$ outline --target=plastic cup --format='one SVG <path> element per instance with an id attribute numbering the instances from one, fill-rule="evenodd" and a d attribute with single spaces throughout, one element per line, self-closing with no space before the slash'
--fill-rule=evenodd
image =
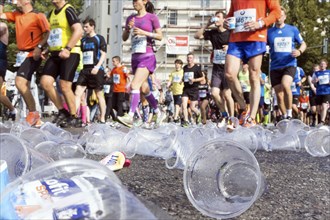
<path id="1" fill-rule="evenodd" d="M 6 161 L 8 166 L 9 180 L 11 181 L 15 180 L 19 176 L 23 175 L 33 169 L 35 169 L 43 165 L 53 161 L 52 159 L 44 155 L 29 147 L 25 146 L 23 142 L 18 138 L 11 134 L 2 133 L 4 134 L 0 134 L 0 159 Z"/>
<path id="2" fill-rule="evenodd" d="M 240 126 L 231 132 L 226 134 L 223 138 L 234 141 L 239 143 L 243 146 L 251 150 L 251 152 L 255 153 L 257 151 L 259 144 L 258 139 L 254 132 L 248 128 L 242 127 Z"/>
<path id="3" fill-rule="evenodd" d="M 297 152 L 301 150 L 301 145 L 298 134 L 296 133 L 290 133 L 288 134 L 283 134 L 279 136 L 275 136 L 271 141 L 267 143 L 268 147 L 267 149 L 270 151 L 277 150 L 284 150 L 295 151 Z"/>
<path id="4" fill-rule="evenodd" d="M 74 142 L 75 141 L 66 140 L 66 141 L 59 143 L 57 143 L 53 141 L 49 141 L 43 142 L 35 146 L 35 149 L 39 152 L 51 158 L 55 161 L 72 158 L 86 158 L 86 153 L 83 147 L 79 144 Z"/>
<path id="5" fill-rule="evenodd" d="M 66 131 L 63 129 L 59 127 L 58 127 L 54 124 L 49 122 L 45 122 L 40 128 L 48 137 L 48 139 L 56 142 L 66 140 L 70 140 L 72 139 L 72 135 L 70 132 Z"/>
<path id="6" fill-rule="evenodd" d="M 4 212 L 1 206 L 1 218 L 5 220 L 8 214 L 16 215 L 16 219 L 156 219 L 145 206 L 123 187 L 120 181 L 114 173 L 104 166 L 95 161 L 83 159 L 71 159 L 69 160 L 63 160 L 48 164 L 23 176 L 7 186 L 5 192 L 1 194 L 1 204 L 5 204 L 17 212 L 13 213 Z"/>
<path id="7" fill-rule="evenodd" d="M 324 129 L 315 129 L 308 133 L 308 134 L 305 139 L 304 146 L 307 152 L 311 155 L 315 157 L 325 157 L 330 155 L 330 133 L 328 130 Z"/>
<path id="8" fill-rule="evenodd" d="M 228 17 L 227 19 L 229 27 L 227 28 L 230 30 L 234 30 L 236 27 L 236 18 L 234 17 Z"/>
<path id="9" fill-rule="evenodd" d="M 177 141 L 174 142 L 172 147 L 175 153 L 174 153 L 172 157 L 166 159 L 165 163 L 167 168 L 172 169 L 176 168 L 179 169 L 184 169 L 186 165 L 188 159 L 192 153 L 200 147 L 202 146 L 202 144 L 210 140 L 210 139 L 214 139 L 215 132 L 216 130 L 215 129 L 195 128 L 182 128 L 184 129 L 179 129 L 177 132 Z"/>
<path id="10" fill-rule="evenodd" d="M 184 171 L 184 188 L 190 202 L 202 213 L 211 217 L 220 219 L 231 218 L 240 215 L 248 209 L 260 195 L 260 190 L 262 186 L 263 182 L 258 162 L 250 150 L 238 143 L 228 140 L 219 139 L 208 142 L 191 154 Z"/>
<path id="11" fill-rule="evenodd" d="M 44 142 L 49 140 L 47 136 L 42 130 L 35 128 L 29 128 L 24 130 L 20 133 L 19 138 L 23 140 L 26 145 L 33 148 L 40 143 Z"/>
<path id="12" fill-rule="evenodd" d="M 127 133 L 127 138 L 132 135 L 137 139 L 135 139 L 136 143 L 135 152 L 137 154 L 150 156 L 159 157 L 165 159 L 172 157 L 174 152 L 173 151 L 173 145 L 176 140 L 176 132 L 172 130 L 166 131 L 162 133 L 158 131 L 141 129 L 139 128 L 133 128 L 135 129 L 131 129 L 129 133 Z M 123 148 L 124 152 L 126 151 Z"/>

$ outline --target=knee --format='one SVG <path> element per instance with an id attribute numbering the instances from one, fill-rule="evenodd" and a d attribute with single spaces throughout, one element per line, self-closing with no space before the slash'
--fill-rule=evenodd
<path id="1" fill-rule="evenodd" d="M 233 82 L 235 80 L 235 76 L 237 79 L 237 76 L 228 72 L 226 72 L 225 75 L 226 80 L 229 82 Z"/>
<path id="2" fill-rule="evenodd" d="M 46 91 L 48 91 L 53 87 L 53 83 L 50 82 L 50 81 L 43 77 L 41 77 L 40 82 L 42 88 Z"/>
<path id="3" fill-rule="evenodd" d="M 72 92 L 71 85 L 65 84 L 66 83 L 62 83 L 60 84 L 61 90 L 64 94 L 65 93 Z"/>

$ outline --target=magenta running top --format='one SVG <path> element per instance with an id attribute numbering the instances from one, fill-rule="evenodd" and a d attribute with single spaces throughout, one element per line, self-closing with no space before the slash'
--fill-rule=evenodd
<path id="1" fill-rule="evenodd" d="M 156 29 L 160 28 L 160 23 L 158 17 L 154 14 L 148 13 L 142 17 L 138 17 L 136 13 L 131 15 L 127 18 L 125 27 L 128 29 L 128 24 L 130 20 L 134 17 L 135 19 L 135 27 L 136 27 L 148 32 L 152 32 Z M 134 53 L 153 53 L 152 46 L 152 38 L 148 37 L 142 36 L 138 38 L 130 36 L 132 37 L 132 51 Z"/>

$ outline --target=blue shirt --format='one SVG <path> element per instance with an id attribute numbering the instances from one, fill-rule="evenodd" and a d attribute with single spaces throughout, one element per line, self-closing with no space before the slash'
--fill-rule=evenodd
<path id="1" fill-rule="evenodd" d="M 278 28 L 275 26 L 269 29 L 268 30 L 268 44 L 270 47 L 271 67 L 269 69 L 274 70 L 290 66 L 297 67 L 297 59 L 291 56 L 292 51 L 295 47 L 295 43 L 301 44 L 304 41 L 299 31 L 296 27 L 291 25 L 285 24 L 283 28 Z"/>
<path id="2" fill-rule="evenodd" d="M 292 95 L 298 95 L 299 97 L 300 93 L 300 89 L 302 89 L 297 84 L 302 81 L 302 78 L 305 77 L 305 73 L 303 69 L 301 67 L 298 67 L 297 66 L 296 71 L 291 87 Z"/>
<path id="3" fill-rule="evenodd" d="M 316 89 L 316 95 L 329 95 L 330 93 L 330 86 L 329 82 L 330 76 L 330 70 L 325 70 L 323 71 L 317 71 L 313 74 L 320 80 L 317 82 Z"/>
<path id="4" fill-rule="evenodd" d="M 260 85 L 261 97 L 264 97 L 265 90 L 264 89 L 264 84 L 262 85 Z M 267 77 L 265 73 L 261 73 L 260 75 L 261 79 L 265 82 Z"/>

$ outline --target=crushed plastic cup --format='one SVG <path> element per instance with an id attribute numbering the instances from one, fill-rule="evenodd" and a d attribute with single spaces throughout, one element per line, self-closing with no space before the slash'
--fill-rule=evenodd
<path id="1" fill-rule="evenodd" d="M 188 198 L 195 208 L 205 215 L 219 219 L 233 218 L 245 212 L 255 201 L 260 195 L 265 183 L 261 174 L 258 162 L 253 154 L 250 150 L 238 143 L 228 140 L 219 138 L 206 143 L 189 157 L 187 164 L 184 170 L 184 188 Z"/>
<path id="2" fill-rule="evenodd" d="M 40 128 L 48 137 L 48 139 L 56 142 L 66 140 L 71 140 L 72 138 L 72 134 L 69 132 L 59 127 L 58 127 L 54 124 L 49 122 L 45 122 Z"/>
<path id="3" fill-rule="evenodd" d="M 173 153 L 173 145 L 176 140 L 176 132 L 174 131 L 170 131 L 160 132 L 160 130 L 147 130 L 139 128 L 134 128 L 129 131 L 126 136 L 128 136 L 125 138 L 129 138 L 131 136 L 135 137 L 136 144 L 135 149 L 135 153 L 140 155 L 144 155 L 157 157 L 165 159 L 172 157 Z M 125 149 L 122 150 L 125 152 Z"/>
<path id="4" fill-rule="evenodd" d="M 59 143 L 52 141 L 47 141 L 40 143 L 39 144 L 35 146 L 35 150 L 51 158 L 55 161 L 72 158 L 86 158 L 87 155 L 84 149 L 81 145 L 77 143 L 72 140 L 63 140 L 65 141 Z"/>
<path id="5" fill-rule="evenodd" d="M 325 157 L 330 155 L 330 133 L 328 130 L 324 129 L 315 129 L 308 133 L 307 137 L 305 139 L 304 146 L 307 152 L 311 155 L 315 157 Z"/>
<path id="6" fill-rule="evenodd" d="M 0 136 L 0 159 L 6 161 L 8 166 L 9 180 L 12 181 L 30 171 L 50 162 L 54 161 L 50 158 L 25 145 L 22 140 L 11 134 L 3 133 Z"/>
<path id="7" fill-rule="evenodd" d="M 124 188 L 120 181 L 114 173 L 104 166 L 95 161 L 84 159 L 72 159 L 57 161 L 46 165 L 25 175 L 8 185 L 5 190 L 1 195 L 1 204 L 5 204 L 7 208 L 10 207 L 16 212 L 12 213 L 2 210 L 3 206 L 0 207 L 0 219 L 6 219 L 9 214 L 15 215 L 16 219 L 156 219 L 154 215 L 136 198 Z"/>

